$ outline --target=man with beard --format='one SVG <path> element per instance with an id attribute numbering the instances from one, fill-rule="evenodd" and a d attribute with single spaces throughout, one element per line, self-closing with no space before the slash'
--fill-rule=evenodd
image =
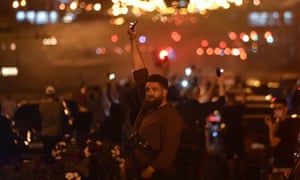
<path id="1" fill-rule="evenodd" d="M 143 152 L 135 150 L 128 152 L 127 157 L 133 157 L 126 159 L 125 167 L 127 171 L 127 175 L 129 179 L 174 179 L 175 159 L 179 143 L 183 120 L 173 105 L 169 104 L 167 101 L 168 80 L 160 75 L 156 74 L 148 76 L 148 72 L 145 66 L 143 58 L 139 49 L 136 38 L 137 34 L 134 28 L 129 28 L 128 32 L 130 39 L 132 49 L 133 61 L 133 75 L 136 82 L 140 97 L 143 103 L 132 130 L 132 134 L 139 137 L 138 144 L 142 147 L 138 148 L 149 152 L 150 151 L 154 152 L 155 156 L 147 157 L 150 160 L 143 164 L 140 162 Z"/>

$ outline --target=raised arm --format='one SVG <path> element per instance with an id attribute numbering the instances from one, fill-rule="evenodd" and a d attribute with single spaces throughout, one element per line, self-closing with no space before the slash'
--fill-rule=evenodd
<path id="1" fill-rule="evenodd" d="M 275 135 L 276 127 L 275 123 L 272 122 L 271 117 L 267 116 L 264 119 L 265 122 L 269 129 L 269 138 L 270 146 L 274 148 L 275 147 L 280 143 L 281 140 L 282 139 L 276 136 Z"/>
<path id="2" fill-rule="evenodd" d="M 130 39 L 132 56 L 133 73 L 133 77 L 137 85 L 137 88 L 139 96 L 141 102 L 143 102 L 143 101 L 145 97 L 145 86 L 146 80 L 148 76 L 148 71 L 145 66 L 144 60 L 140 51 L 138 44 L 137 37 L 137 33 L 134 27 L 133 29 L 131 24 L 128 29 L 129 39 Z"/>
<path id="3" fill-rule="evenodd" d="M 218 96 L 220 97 L 221 96 L 225 96 L 226 92 L 224 82 L 224 77 L 222 76 L 218 77 L 217 76 L 218 90 Z"/>
<path id="4" fill-rule="evenodd" d="M 129 37 L 130 39 L 132 55 L 133 70 L 135 71 L 137 70 L 144 69 L 145 67 L 144 59 L 143 58 L 140 50 L 138 45 L 137 38 L 137 32 L 135 28 L 133 28 L 129 27 L 128 30 Z"/>
<path id="5" fill-rule="evenodd" d="M 216 89 L 217 86 L 218 88 L 218 97 L 222 97 L 226 95 L 226 92 L 224 84 L 224 77 L 222 76 L 218 77 L 214 75 L 215 76 L 210 79 L 211 84 L 208 89 L 205 93 L 205 95 L 204 96 L 208 99 L 205 99 L 205 103 L 207 101 L 211 101 L 212 96 Z"/>

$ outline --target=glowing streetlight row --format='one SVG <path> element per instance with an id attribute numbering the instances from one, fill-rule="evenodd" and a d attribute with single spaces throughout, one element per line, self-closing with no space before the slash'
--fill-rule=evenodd
<path id="1" fill-rule="evenodd" d="M 185 0 L 176 1 L 172 1 L 170 6 L 163 0 L 150 0 L 146 1 L 142 0 L 111 0 L 112 4 L 111 10 L 110 12 L 112 16 L 126 15 L 129 11 L 128 7 L 132 7 L 132 13 L 137 15 L 142 12 L 139 11 L 150 12 L 156 11 L 162 14 L 167 14 L 180 13 L 185 14 L 189 13 L 193 14 L 196 13 L 205 14 L 209 10 L 214 10 L 222 8 L 227 9 L 233 6 L 243 6 L 243 0 L 190 0 L 189 2 Z M 88 11 L 98 11 L 102 10 L 102 6 L 100 2 L 93 3 L 85 1 L 73 0 L 64 1 L 60 0 L 58 8 L 61 10 L 69 9 L 74 11 L 79 8 Z M 12 8 L 16 9 L 22 7 L 27 7 L 27 0 L 13 0 L 11 4 Z M 258 6 L 261 4 L 260 0 L 253 1 L 253 5 Z"/>
<path id="2" fill-rule="evenodd" d="M 213 47 L 204 48 L 202 47 L 198 47 L 196 50 L 196 54 L 199 56 L 207 55 L 210 56 L 214 55 L 221 56 L 230 56 L 228 55 L 236 56 L 240 57 L 241 60 L 246 60 L 247 58 L 247 52 L 242 48 L 231 48 L 227 47 L 223 49 L 218 47 L 213 48 Z"/>
<path id="3" fill-rule="evenodd" d="M 221 56 L 234 56 L 238 57 L 242 60 L 246 60 L 248 56 L 247 52 L 245 49 L 245 44 L 242 44 L 252 40 L 250 47 L 251 52 L 257 53 L 258 49 L 258 33 L 255 31 L 250 31 L 249 35 L 243 31 L 238 37 L 238 33 L 234 32 L 228 32 L 228 38 L 233 42 L 227 42 L 224 40 L 220 41 L 216 47 L 213 47 L 209 41 L 204 39 L 199 42 L 200 47 L 196 47 L 195 51 L 196 55 L 201 56 L 206 55 L 210 56 L 214 55 Z M 170 60 L 175 59 L 176 51 L 171 47 L 167 47 L 165 48 L 161 48 L 158 52 L 158 59 L 164 59 L 167 55 Z M 122 54 L 130 51 L 130 47 L 127 45 L 125 45 L 124 48 L 115 47 L 111 50 L 117 54 Z M 174 31 L 170 33 L 170 37 L 173 41 L 178 42 L 182 40 L 179 32 Z M 107 53 L 106 47 L 99 47 L 94 51 L 98 55 L 103 55 Z M 146 44 L 148 38 L 144 35 L 140 35 L 138 38 L 139 43 Z M 119 36 L 116 34 L 112 34 L 110 39 L 112 43 L 117 43 L 119 40 Z M 141 46 L 142 51 L 153 51 L 155 48 L 148 46 Z M 264 34 L 265 37 L 272 37 L 271 32 L 267 31 Z M 230 48 L 228 44 L 232 44 Z"/>
<path id="4" fill-rule="evenodd" d="M 176 13 L 185 14 L 189 13 L 192 14 L 205 14 L 209 10 L 214 10 L 222 8 L 227 9 L 231 7 L 232 5 L 239 6 L 243 5 L 243 0 L 191 0 L 187 3 L 186 1 L 180 1 L 182 2 L 174 1 L 172 2 L 171 6 L 167 6 L 164 0 L 151 0 L 147 1 L 139 0 L 112 0 L 113 5 L 112 8 L 112 16 L 126 15 L 129 11 L 128 7 L 132 7 L 132 13 L 136 15 L 140 15 L 141 11 L 147 12 L 151 12 L 156 11 L 162 14 L 172 14 Z M 254 1 L 257 3 L 254 5 L 260 5 L 260 1 Z M 187 5 L 186 7 L 181 7 L 181 4 Z M 180 6 L 181 8 L 177 8 Z"/>
<path id="5" fill-rule="evenodd" d="M 138 17 L 148 12 L 158 12 L 162 17 L 160 17 L 160 21 L 165 22 L 168 17 L 163 17 L 174 14 L 179 14 L 183 15 L 190 14 L 198 14 L 205 15 L 209 11 L 220 9 L 228 9 L 233 6 L 243 6 L 243 0 L 189 0 L 191 1 L 183 0 L 177 0 L 171 1 L 171 4 L 167 4 L 164 0 L 147 0 L 149 1 L 141 0 L 112 0 L 112 6 L 108 9 L 107 13 L 112 16 L 116 17 L 126 15 L 131 12 L 134 15 Z M 54 10 L 65 11 L 65 15 L 63 17 L 63 22 L 69 23 L 73 21 L 76 16 L 84 11 L 87 12 L 98 12 L 102 11 L 102 6 L 101 2 L 91 2 L 84 0 L 59 0 Z M 27 0 L 13 0 L 11 6 L 15 9 L 23 9 L 27 8 Z M 260 0 L 255 0 L 257 1 L 253 1 L 253 5 L 258 6 L 260 5 Z"/>
<path id="6" fill-rule="evenodd" d="M 58 7 L 60 11 L 61 10 L 65 10 L 70 9 L 68 10 L 74 11 L 78 9 L 78 8 L 82 9 L 86 11 L 101 11 L 102 9 L 102 4 L 100 2 L 94 3 L 86 3 L 85 1 L 79 2 L 78 0 L 74 0 L 69 3 L 60 3 Z"/>
<path id="7" fill-rule="evenodd" d="M 78 8 L 83 9 L 87 11 L 93 11 L 91 10 L 98 11 L 102 10 L 102 5 L 100 2 L 92 3 L 88 3 L 84 1 L 79 2 L 79 0 L 73 0 L 69 1 L 60 1 L 58 7 L 59 10 L 69 10 L 74 11 L 78 9 Z M 25 0 L 13 0 L 11 4 L 11 6 L 13 9 L 24 8 L 27 6 L 27 1 Z"/>

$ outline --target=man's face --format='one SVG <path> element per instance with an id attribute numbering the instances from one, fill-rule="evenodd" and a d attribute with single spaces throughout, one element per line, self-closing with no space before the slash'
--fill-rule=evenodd
<path id="1" fill-rule="evenodd" d="M 279 104 L 274 104 L 273 115 L 274 113 L 274 118 L 278 118 L 280 120 L 284 120 L 285 115 L 286 115 L 288 110 L 287 106 L 286 106 L 282 104 L 278 103 Z"/>
<path id="2" fill-rule="evenodd" d="M 147 105 L 150 109 L 154 109 L 160 106 L 161 105 L 166 94 L 166 90 L 162 88 L 160 84 L 156 82 L 147 82 L 145 88 L 146 94 L 145 101 L 146 107 Z"/>
<path id="3" fill-rule="evenodd" d="M 87 90 L 87 88 L 88 87 L 84 86 L 80 88 L 80 93 L 82 94 L 86 94 Z"/>

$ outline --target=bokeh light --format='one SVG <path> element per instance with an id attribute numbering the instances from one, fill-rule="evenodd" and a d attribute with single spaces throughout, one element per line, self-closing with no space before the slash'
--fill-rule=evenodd
<path id="1" fill-rule="evenodd" d="M 208 47 L 209 43 L 207 40 L 202 40 L 201 42 L 201 46 L 204 47 Z"/>
<path id="2" fill-rule="evenodd" d="M 172 32 L 171 33 L 171 37 L 175 42 L 179 42 L 181 40 L 181 36 L 178 32 L 174 31 Z"/>
<path id="3" fill-rule="evenodd" d="M 196 50 L 196 54 L 200 56 L 204 54 L 204 52 L 205 52 L 203 48 L 199 47 L 201 48 L 197 48 Z"/>
<path id="4" fill-rule="evenodd" d="M 118 35 L 115 34 L 111 36 L 111 41 L 115 43 L 118 41 Z"/>

